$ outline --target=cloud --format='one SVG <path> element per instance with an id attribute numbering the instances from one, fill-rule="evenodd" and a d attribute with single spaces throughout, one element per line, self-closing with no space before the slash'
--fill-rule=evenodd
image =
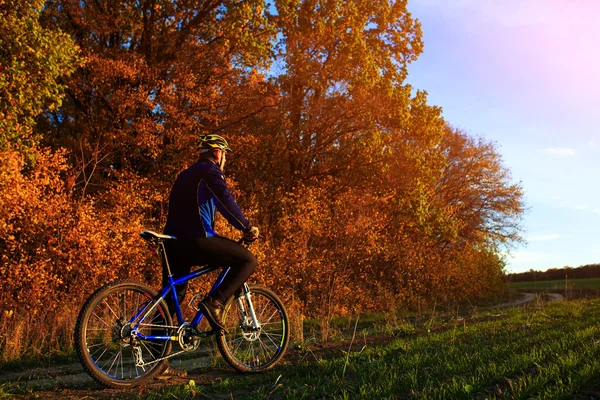
<path id="1" fill-rule="evenodd" d="M 597 147 L 598 143 L 594 140 L 592 140 L 588 142 L 588 145 L 591 147 Z"/>
<path id="2" fill-rule="evenodd" d="M 575 155 L 576 154 L 576 150 L 571 148 L 563 148 L 551 147 L 553 148 L 538 149 L 537 152 L 551 155 L 560 157 L 571 156 Z"/>
<path id="3" fill-rule="evenodd" d="M 555 240 L 560 238 L 560 234 L 535 234 L 528 237 L 528 241 L 546 241 Z"/>

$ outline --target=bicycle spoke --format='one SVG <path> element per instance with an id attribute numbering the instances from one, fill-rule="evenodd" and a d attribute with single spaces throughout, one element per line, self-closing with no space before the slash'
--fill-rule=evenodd
<path id="1" fill-rule="evenodd" d="M 126 310 L 126 296 L 127 292 L 124 292 L 126 293 L 122 296 L 123 302 L 123 314 L 121 315 L 127 315 Z"/>
<path id="2" fill-rule="evenodd" d="M 245 337 L 241 336 L 238 338 L 230 341 L 229 343 L 233 344 L 237 341 L 243 342 L 244 338 Z"/>
<path id="3" fill-rule="evenodd" d="M 262 333 L 266 335 L 277 336 L 283 336 L 282 334 L 276 333 L 268 332 L 263 329 Z M 281 325 L 281 322 L 277 322 L 278 325 Z M 275 324 L 276 323 L 271 323 L 271 325 Z M 264 326 L 263 324 L 262 326 Z"/>
<path id="4" fill-rule="evenodd" d="M 94 312 L 93 314 L 99 321 L 103 323 L 107 326 L 111 327 L 111 325 L 107 323 Z"/>
<path id="5" fill-rule="evenodd" d="M 134 364 L 136 376 L 138 376 L 141 374 L 138 371 L 138 367 L 136 362 L 134 360 Z M 139 367 L 142 368 L 142 371 L 146 371 L 145 370 L 143 366 Z"/>
<path id="6" fill-rule="evenodd" d="M 108 345 L 110 344 L 104 344 L 104 348 L 105 348 L 101 355 L 95 360 L 97 361 L 101 360 L 100 359 L 108 349 Z M 98 352 L 98 351 L 102 350 L 102 348 L 97 350 L 93 353 L 89 355 L 92 356 Z"/>
<path id="7" fill-rule="evenodd" d="M 94 347 L 102 346 L 106 346 L 109 344 L 104 343 L 101 343 L 97 344 L 89 345 L 87 346 L 88 350 Z"/>
<path id="8" fill-rule="evenodd" d="M 282 321 L 280 320 L 277 321 L 265 323 L 261 323 L 261 327 L 263 327 L 269 325 L 281 325 Z"/>
<path id="9" fill-rule="evenodd" d="M 252 361 L 256 363 L 255 365 L 258 365 L 260 362 L 260 360 L 256 354 L 256 350 L 254 345 L 251 345 L 252 349 L 252 355 L 253 353 Z"/>
<path id="10" fill-rule="evenodd" d="M 240 337 L 233 339 L 227 341 L 227 345 L 232 348 L 238 342 L 242 343 L 241 342 L 245 339 L 243 338 L 245 337 L 241 336 Z"/>
<path id="11" fill-rule="evenodd" d="M 147 345 L 145 341 L 141 341 L 141 343 L 143 346 L 147 351 L 154 361 L 158 357 L 154 356 L 153 351 L 156 352 L 156 349 L 150 350 Z"/>
<path id="12" fill-rule="evenodd" d="M 240 337 L 240 341 L 238 345 L 234 351 L 232 352 L 235 353 L 236 353 L 244 342 L 244 337 L 242 337 L 244 336 Z"/>
<path id="13" fill-rule="evenodd" d="M 257 318 L 260 319 L 262 319 L 262 316 L 267 308 L 269 304 L 269 302 L 266 302 L 266 303 L 261 311 L 257 314 Z"/>
<path id="14" fill-rule="evenodd" d="M 263 353 L 266 354 L 268 354 L 272 352 L 272 351 L 259 337 L 258 341 L 260 345 L 261 349 L 263 349 Z"/>
<path id="15" fill-rule="evenodd" d="M 143 317 L 147 309 L 152 306 L 153 302 L 152 302 L 148 301 L 150 302 L 145 303 L 142 309 L 136 308 L 136 310 L 134 314 L 133 312 L 131 318 L 135 317 L 137 314 L 137 318 L 134 320 L 129 319 L 131 323 L 134 323 L 139 317 Z"/>
<path id="16" fill-rule="evenodd" d="M 109 302 L 105 302 L 106 307 L 112 312 L 115 317 L 116 321 L 117 320 L 120 318 L 119 315 L 118 316 L 116 312 L 114 312 L 114 311 L 110 306 L 108 303 Z"/>
<path id="17" fill-rule="evenodd" d="M 277 349 L 279 347 L 271 338 L 269 334 L 264 334 L 264 336 L 266 336 Z"/>
<path id="18" fill-rule="evenodd" d="M 116 352 L 114 356 L 114 357 L 108 359 L 108 360 L 102 367 L 103 370 L 108 364 L 112 359 L 112 364 L 111 362 L 109 369 L 108 367 L 107 373 L 111 374 L 110 373 L 110 372 L 112 369 L 116 360 L 120 353 L 118 352 Z"/>
<path id="19" fill-rule="evenodd" d="M 274 316 L 278 313 L 278 310 L 276 309 L 266 322 L 266 323 L 270 323 L 269 322 L 273 317 Z"/>
<path id="20" fill-rule="evenodd" d="M 112 301 L 113 305 L 116 310 L 119 310 L 120 308 L 119 304 L 119 300 L 117 296 L 111 296 L 110 298 Z M 108 300 L 106 301 L 107 305 L 108 305 Z M 116 318 L 119 319 L 119 317 Z"/>
<path id="21" fill-rule="evenodd" d="M 124 373 L 123 360 L 122 353 L 120 358 L 121 368 L 121 379 L 124 379 Z"/>
<path id="22" fill-rule="evenodd" d="M 140 297 L 138 294 L 137 299 L 135 310 L 136 314 L 137 312 L 140 308 L 139 307 L 140 301 Z"/>

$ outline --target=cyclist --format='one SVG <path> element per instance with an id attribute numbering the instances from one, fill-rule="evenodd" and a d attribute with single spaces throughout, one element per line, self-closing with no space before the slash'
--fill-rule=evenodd
<path id="1" fill-rule="evenodd" d="M 215 264 L 229 267 L 230 271 L 216 290 L 207 296 L 199 303 L 199 307 L 215 331 L 226 330 L 221 317 L 224 304 L 243 284 L 255 270 L 257 263 L 256 258 L 248 249 L 232 240 L 217 235 L 214 230 L 215 215 L 218 210 L 231 225 L 243 232 L 244 239 L 250 241 L 259 237 L 259 229 L 251 225 L 240 209 L 229 190 L 223 174 L 227 153 L 232 151 L 227 141 L 221 136 L 214 134 L 200 135 L 199 142 L 200 153 L 198 161 L 179 174 L 170 192 L 168 214 L 164 233 L 178 238 L 167 242 L 166 247 L 170 267 L 175 279 L 189 273 L 193 265 Z M 187 283 L 177 288 L 177 294 L 180 302 L 185 295 Z M 163 265 L 163 284 L 168 283 L 168 273 Z"/>

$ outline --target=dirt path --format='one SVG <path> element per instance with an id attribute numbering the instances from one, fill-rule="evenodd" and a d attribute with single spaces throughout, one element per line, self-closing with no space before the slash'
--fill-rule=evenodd
<path id="1" fill-rule="evenodd" d="M 215 356 L 209 351 L 200 351 L 191 354 L 199 357 L 181 360 L 176 358 L 171 362 L 176 367 L 186 369 L 188 373 L 188 378 L 171 378 L 167 380 L 156 379 L 142 387 L 138 387 L 127 389 L 108 389 L 98 384 L 87 375 L 79 363 L 43 368 L 30 369 L 5 373 L 1 373 L 0 380 L 0 386 L 15 387 L 19 389 L 15 394 L 15 398 L 22 399 L 111 399 L 118 398 L 122 399 L 135 398 L 153 389 L 159 389 L 167 386 L 187 384 L 191 379 L 198 385 L 204 385 L 226 380 L 244 379 L 247 375 L 238 373 L 231 369 L 223 366 L 211 367 L 211 358 Z M 358 351 L 364 346 L 376 346 L 393 340 L 393 335 L 377 335 L 353 341 L 349 340 L 338 342 L 313 345 L 308 350 L 288 349 L 286 356 L 279 366 L 275 369 L 288 367 L 305 360 L 310 362 L 344 353 L 349 350 Z M 204 397 L 194 397 L 200 399 Z"/>
<path id="2" fill-rule="evenodd" d="M 564 300 L 564 296 L 560 294 L 556 293 L 546 293 L 546 296 L 548 296 L 550 302 L 553 302 L 560 301 Z"/>
<path id="3" fill-rule="evenodd" d="M 130 396 L 139 392 L 140 388 L 121 390 L 107 389 L 95 382 L 83 369 L 79 362 L 69 364 L 4 372 L 0 373 L 0 386 L 13 387 L 19 388 L 18 392 L 31 392 L 42 398 L 54 398 L 59 399 L 71 398 L 76 399 L 87 398 L 92 399 L 99 398 L 99 399 Z M 202 349 L 188 355 L 185 359 L 177 358 L 172 359 L 172 365 L 190 371 L 187 379 L 172 378 L 167 381 L 158 379 L 147 385 L 143 390 L 160 387 L 171 384 L 181 384 L 186 383 L 193 378 L 197 383 L 209 382 L 217 378 L 216 373 L 220 376 L 227 376 L 229 371 L 220 371 L 216 370 L 212 373 L 207 373 L 210 369 L 211 351 L 207 349 Z M 24 394 L 16 397 L 21 398 L 36 397 Z"/>
<path id="4" fill-rule="evenodd" d="M 493 306 L 484 308 L 484 310 L 489 310 L 500 309 L 509 307 L 525 305 L 537 300 L 538 294 L 534 293 L 521 293 L 519 298 L 514 300 L 510 302 L 503 303 Z M 544 293 L 544 295 L 547 299 L 547 301 L 552 302 L 560 301 L 564 300 L 564 296 L 560 294 L 556 293 Z"/>
<path id="5" fill-rule="evenodd" d="M 495 309 L 499 309 L 516 306 L 523 305 L 531 302 L 535 300 L 536 298 L 536 294 L 532 293 L 521 293 L 519 298 L 514 300 L 510 302 L 503 303 L 493 306 L 485 308 L 491 310 Z"/>

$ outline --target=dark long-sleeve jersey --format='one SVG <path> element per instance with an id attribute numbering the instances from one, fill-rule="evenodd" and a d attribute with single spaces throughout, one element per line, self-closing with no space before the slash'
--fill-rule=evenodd
<path id="1" fill-rule="evenodd" d="M 223 175 L 219 167 L 208 160 L 200 160 L 179 174 L 170 192 L 168 215 L 164 233 L 175 236 L 180 239 L 189 239 L 197 237 L 207 237 L 216 236 L 214 229 L 215 213 L 217 209 L 231 225 L 240 230 L 244 231 L 250 228 L 250 224 L 237 204 L 229 190 Z"/>

